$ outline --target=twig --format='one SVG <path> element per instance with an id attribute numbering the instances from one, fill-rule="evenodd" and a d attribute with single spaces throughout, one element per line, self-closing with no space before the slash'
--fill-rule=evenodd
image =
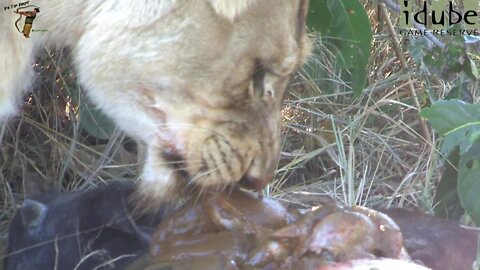
<path id="1" fill-rule="evenodd" d="M 413 24 L 415 28 L 423 32 L 425 38 L 435 45 L 441 48 L 445 48 L 445 44 L 441 41 L 436 38 L 433 34 L 427 31 L 425 31 L 426 29 L 423 25 L 413 21 Z M 380 0 L 381 4 L 382 3 L 391 10 L 397 13 L 400 13 L 400 7 L 395 3 L 391 1 L 393 0 Z M 384 14 L 388 14 L 385 11 Z"/>
<path id="2" fill-rule="evenodd" d="M 395 30 L 391 21 L 388 15 L 388 11 L 385 4 L 381 2 L 380 7 L 384 16 L 383 16 L 386 22 L 388 31 L 391 36 L 394 51 L 401 64 L 402 71 L 408 71 L 408 67 L 405 59 L 400 47 L 398 40 L 397 41 Z M 419 111 L 422 109 L 415 91 L 412 80 L 408 78 L 408 88 L 413 101 L 414 105 Z M 423 138 L 431 145 L 430 142 L 431 139 L 429 130 L 427 125 L 423 118 L 418 115 L 419 125 L 420 123 Z"/>

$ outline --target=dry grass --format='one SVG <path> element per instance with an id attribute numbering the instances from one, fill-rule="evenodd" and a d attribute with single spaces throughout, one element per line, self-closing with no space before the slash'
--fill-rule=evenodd
<path id="1" fill-rule="evenodd" d="M 72 101 L 72 95 L 79 92 L 75 80 L 75 76 L 69 65 L 70 60 L 66 52 L 52 52 L 46 51 L 34 67 L 37 72 L 37 76 L 30 95 L 26 97 L 20 109 L 21 113 L 3 126 L 0 131 L 0 174 L 1 188 L 0 192 L 2 213 L 0 227 L 4 232 L 9 219 L 17 206 L 26 197 L 53 189 L 64 191 L 69 190 L 81 190 L 95 186 L 101 181 L 106 181 L 110 179 L 132 178 L 136 173 L 136 155 L 134 151 L 126 148 L 131 148 L 127 138 L 121 132 L 117 131 L 107 140 L 98 140 L 89 136 L 78 127 L 78 104 L 86 100 L 81 94 L 77 103 Z"/>
<path id="2" fill-rule="evenodd" d="M 430 142 L 436 138 L 422 139 L 417 115 L 418 110 L 414 107 L 407 86 L 408 79 L 412 79 L 418 96 L 424 95 L 425 89 L 421 76 L 416 73 L 417 69 L 408 56 L 409 71 L 403 72 L 391 45 L 391 40 L 381 22 L 377 21 L 377 15 L 374 8 L 369 8 L 369 12 L 375 36 L 369 66 L 369 77 L 364 93 L 360 98 L 354 98 L 335 65 L 335 60 L 331 53 L 318 41 L 319 52 L 312 57 L 309 64 L 319 67 L 316 74 L 303 70 L 297 78 L 291 92 L 284 115 L 286 120 L 284 131 L 286 140 L 276 181 L 271 184 L 269 192 L 271 196 L 288 202 L 306 207 L 315 205 L 326 197 L 331 198 L 342 204 L 359 204 L 374 207 L 403 206 L 412 206 L 431 211 L 433 207 L 433 189 L 441 174 L 437 153 Z M 441 93 L 443 86 L 440 81 L 430 87 Z"/>

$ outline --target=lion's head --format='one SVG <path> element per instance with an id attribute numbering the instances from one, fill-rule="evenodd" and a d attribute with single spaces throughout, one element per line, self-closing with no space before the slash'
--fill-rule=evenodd
<path id="1" fill-rule="evenodd" d="M 83 55 L 80 59 L 98 59 L 99 65 L 80 61 L 79 66 L 86 84 L 92 81 L 97 82 L 89 94 L 125 130 L 146 143 L 147 149 L 142 186 L 144 191 L 153 194 L 158 198 L 169 194 L 179 178 L 184 178 L 203 187 L 212 186 L 222 186 L 242 180 L 250 186 L 259 189 L 271 179 L 279 157 L 281 108 L 291 74 L 303 63 L 310 47 L 305 32 L 305 20 L 308 0 L 218 0 L 184 1 L 179 0 L 162 9 L 169 12 L 161 16 L 150 10 L 144 19 L 127 20 L 122 24 L 110 25 L 108 20 L 98 20 L 91 25 L 97 29 L 86 33 L 80 42 Z M 113 56 L 114 65 L 101 58 L 105 53 Z M 95 37 L 104 47 L 89 44 Z M 108 27 L 116 27 L 116 32 L 112 34 Z M 115 16 L 110 9 L 108 18 Z"/>

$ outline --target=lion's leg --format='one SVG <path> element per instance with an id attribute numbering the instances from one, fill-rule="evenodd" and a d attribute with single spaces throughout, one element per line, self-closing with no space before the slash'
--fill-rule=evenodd
<path id="1" fill-rule="evenodd" d="M 25 39 L 22 34 L 18 33 L 12 25 L 7 25 L 7 21 L 0 21 L 0 52 L 0 122 L 5 121 L 7 117 L 15 113 L 19 101 L 28 87 L 30 83 L 33 72 L 32 68 L 34 47 L 34 42 L 28 39 Z"/>
<path id="2" fill-rule="evenodd" d="M 32 28 L 32 24 L 25 24 L 22 32 L 25 37 L 28 38 L 29 38 L 30 33 Z"/>
<path id="3" fill-rule="evenodd" d="M 140 189 L 142 194 L 148 198 L 159 199 L 163 199 L 167 200 L 175 196 L 177 182 L 178 180 L 178 173 L 174 167 L 173 161 L 166 160 L 164 157 L 162 148 L 151 144 L 147 146 L 146 160 L 141 178 Z"/>

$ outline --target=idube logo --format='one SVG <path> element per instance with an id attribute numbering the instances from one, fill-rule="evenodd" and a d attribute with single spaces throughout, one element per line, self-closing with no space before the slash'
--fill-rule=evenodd
<path id="1" fill-rule="evenodd" d="M 479 0 L 461 0 L 457 1 L 447 0 L 433 0 L 429 1 L 425 0 L 420 1 L 408 0 L 399 0 L 400 12 L 400 34 L 405 35 L 423 35 L 427 32 L 437 35 L 480 35 L 479 6 Z M 415 24 L 425 26 L 424 30 L 415 29 Z"/>

